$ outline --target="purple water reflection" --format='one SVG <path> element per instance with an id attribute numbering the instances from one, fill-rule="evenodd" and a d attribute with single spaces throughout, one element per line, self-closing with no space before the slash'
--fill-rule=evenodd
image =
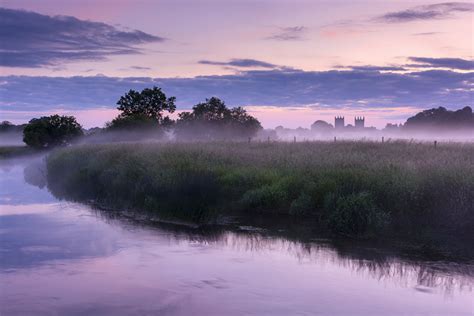
<path id="1" fill-rule="evenodd" d="M 131 220 L 111 218 L 80 204 L 58 201 L 46 191 L 27 184 L 23 176 L 24 162 L 0 167 L 0 314 L 5 315 L 254 315 L 398 315 L 402 314 L 431 315 L 471 315 L 473 311 L 473 266 L 446 262 L 418 262 L 390 257 L 375 260 L 369 256 L 342 253 L 324 242 L 303 243 L 250 231 L 222 231 L 204 234 L 200 232 L 176 227 L 142 225 Z"/>

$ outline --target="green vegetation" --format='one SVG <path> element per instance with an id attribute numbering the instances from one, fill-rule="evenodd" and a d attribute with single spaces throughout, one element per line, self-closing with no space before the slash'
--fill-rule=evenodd
<path id="1" fill-rule="evenodd" d="M 443 107 L 439 107 L 422 111 L 407 119 L 404 128 L 411 130 L 416 129 L 432 130 L 434 129 L 455 130 L 470 129 L 474 128 L 474 113 L 470 107 L 465 107 L 459 110 L 451 111 Z"/>
<path id="2" fill-rule="evenodd" d="M 106 125 L 106 132 L 123 132 L 112 140 L 139 140 L 146 136 L 156 139 L 163 138 L 165 130 L 173 131 L 176 138 L 182 141 L 196 140 L 207 141 L 213 140 L 246 139 L 253 136 L 262 128 L 259 121 L 250 115 L 241 107 L 228 108 L 223 101 L 215 97 L 208 99 L 204 102 L 195 105 L 190 112 L 182 112 L 178 114 L 178 120 L 174 121 L 169 116 L 165 116 L 164 112 L 173 113 L 176 108 L 175 103 L 176 97 L 167 97 L 160 88 L 155 87 L 151 89 L 147 88 L 139 92 L 131 90 L 119 99 L 117 109 L 122 112 L 114 119 Z"/>
<path id="3" fill-rule="evenodd" d="M 16 125 L 12 123 L 9 121 L 2 121 L 0 124 L 0 134 L 3 133 L 22 133 L 23 129 L 26 124 L 18 125 Z"/>
<path id="4" fill-rule="evenodd" d="M 241 107 L 228 108 L 223 101 L 216 97 L 212 97 L 204 102 L 198 104 L 193 107 L 192 112 L 183 112 L 179 114 L 179 118 L 177 122 L 175 131 L 178 139 L 207 141 L 231 139 L 246 139 L 255 135 L 262 127 L 260 123 L 257 119 L 250 115 Z"/>
<path id="5" fill-rule="evenodd" d="M 28 146 L 36 148 L 47 148 L 69 144 L 76 138 L 83 135 L 82 128 L 73 116 L 65 116 L 54 115 L 50 116 L 32 119 L 24 128 L 23 133 L 23 140 Z"/>
<path id="6" fill-rule="evenodd" d="M 38 151 L 32 148 L 25 146 L 0 146 L 0 159 L 5 158 L 9 158 L 38 153 Z"/>
<path id="7" fill-rule="evenodd" d="M 474 146 L 466 144 L 445 144 L 436 148 L 429 144 L 352 142 L 325 143 L 321 142 L 302 143 L 221 143 L 131 144 L 87 145 L 61 149 L 52 153 L 47 161 L 49 187 L 57 196 L 80 201 L 92 201 L 109 207 L 154 212 L 161 217 L 176 218 L 205 223 L 219 215 L 241 213 L 271 216 L 286 215 L 302 218 L 318 227 L 329 228 L 333 233 L 354 237 L 369 237 L 382 234 L 425 237 L 452 233 L 471 236 L 474 231 Z"/>

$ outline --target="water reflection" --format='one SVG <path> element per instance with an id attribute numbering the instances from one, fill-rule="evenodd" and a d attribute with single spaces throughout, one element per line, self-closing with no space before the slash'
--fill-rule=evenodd
<path id="1" fill-rule="evenodd" d="M 41 179 L 42 171 L 28 162 L 20 161 L 6 167 L 1 163 L 0 196 L 0 314 L 88 314 L 193 314 L 197 315 L 248 314 L 372 314 L 433 313 L 453 315 L 472 312 L 472 289 L 474 282 L 474 264 L 430 260 L 403 255 L 364 243 L 354 243 L 296 238 L 285 229 L 278 232 L 235 225 L 199 228 L 152 222 L 122 213 L 98 211 L 80 204 L 58 201 L 47 192 Z"/>
<path id="2" fill-rule="evenodd" d="M 454 291 L 472 291 L 474 283 L 474 264 L 442 261 L 417 260 L 404 257 L 403 259 L 396 256 L 388 250 L 373 248 L 352 242 L 350 246 L 346 245 L 341 246 L 329 240 L 319 240 L 315 242 L 304 242 L 271 235 L 264 230 L 232 230 L 228 227 L 218 228 L 195 229 L 176 225 L 159 223 L 151 224 L 149 222 L 126 219 L 117 213 L 112 214 L 95 210 L 95 214 L 111 223 L 123 225 L 134 231 L 138 225 L 153 232 L 153 228 L 161 234 L 171 243 L 185 242 L 203 246 L 210 246 L 231 249 L 242 252 L 251 252 L 262 255 L 273 252 L 286 253 L 294 257 L 301 264 L 334 265 L 350 270 L 365 277 L 370 277 L 378 281 L 395 283 L 404 287 L 415 286 L 417 290 L 424 292 L 440 291 L 447 295 L 452 295 Z M 284 236 L 284 232 L 279 233 Z"/>

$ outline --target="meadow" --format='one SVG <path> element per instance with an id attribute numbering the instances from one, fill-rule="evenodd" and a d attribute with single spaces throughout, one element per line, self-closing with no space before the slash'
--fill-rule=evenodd
<path id="1" fill-rule="evenodd" d="M 434 236 L 456 236 L 472 240 L 474 228 L 474 144 L 442 143 L 435 148 L 432 143 L 339 141 L 335 142 L 304 142 L 298 143 L 272 142 L 250 143 L 243 142 L 185 143 L 134 143 L 82 145 L 55 150 L 47 157 L 48 186 L 57 197 L 81 201 L 87 201 L 110 208 L 149 213 L 163 218 L 180 219 L 195 223 L 209 223 L 223 217 L 238 214 L 272 217 L 284 216 L 293 217 L 337 235 L 359 238 L 371 238 L 381 236 L 398 236 L 430 239 Z"/>

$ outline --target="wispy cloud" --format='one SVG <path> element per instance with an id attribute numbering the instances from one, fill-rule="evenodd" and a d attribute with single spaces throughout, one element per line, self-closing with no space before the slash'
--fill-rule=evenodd
<path id="1" fill-rule="evenodd" d="M 307 28 L 303 26 L 294 26 L 292 27 L 283 27 L 279 28 L 279 30 L 273 34 L 267 37 L 264 38 L 268 40 L 286 41 L 290 41 L 303 40 L 304 38 L 304 34 L 307 30 Z"/>
<path id="2" fill-rule="evenodd" d="M 277 65 L 262 61 L 253 59 L 231 59 L 231 60 L 223 62 L 222 61 L 218 61 L 202 60 L 198 61 L 199 64 L 212 65 L 219 66 L 223 66 L 230 67 L 228 66 L 243 68 L 265 68 L 269 69 L 280 68 Z"/>
<path id="3" fill-rule="evenodd" d="M 411 34 L 413 36 L 430 36 L 440 34 L 442 34 L 442 32 L 423 32 L 419 33 L 415 33 Z"/>
<path id="4" fill-rule="evenodd" d="M 447 68 L 457 70 L 474 70 L 474 60 L 469 60 L 458 58 L 438 58 L 416 57 L 409 57 L 408 59 L 417 64 L 410 64 L 406 65 L 407 67 L 422 68 Z"/>
<path id="5" fill-rule="evenodd" d="M 377 17 L 373 20 L 380 22 L 397 23 L 409 22 L 423 20 L 428 20 L 448 18 L 453 17 L 455 13 L 470 12 L 474 12 L 474 4 L 469 2 L 449 2 L 447 3 L 442 3 L 413 7 L 413 8 L 400 11 L 386 13 L 386 14 Z"/>
<path id="6" fill-rule="evenodd" d="M 131 66 L 130 69 L 137 70 L 150 70 L 153 68 L 148 67 L 138 66 Z"/>
<path id="7" fill-rule="evenodd" d="M 370 71 L 368 72 L 375 71 L 375 72 L 382 71 L 405 71 L 406 69 L 402 67 L 398 66 L 376 66 L 372 65 L 354 66 L 343 66 L 339 65 L 334 68 L 339 69 L 348 69 L 356 71 Z"/>
<path id="8" fill-rule="evenodd" d="M 441 19 L 454 18 L 458 17 L 462 13 L 470 13 L 474 12 L 474 3 L 464 2 L 450 2 L 448 3 L 440 3 L 409 8 L 404 10 L 387 13 L 373 17 L 368 17 L 360 19 L 354 19 L 342 20 L 321 26 L 319 30 L 321 35 L 328 38 L 347 37 L 351 37 L 365 33 L 377 31 L 373 29 L 374 25 L 404 23 L 415 21 L 425 21 Z M 430 36 L 443 33 L 441 32 L 422 32 L 410 34 L 413 36 Z"/>
<path id="9" fill-rule="evenodd" d="M 0 40 L 2 44 L 0 51 L 0 65 L 10 67 L 32 67 L 55 66 L 69 61 L 86 60 L 105 60 L 107 56 L 127 54 L 137 54 L 141 52 L 137 45 L 155 42 L 163 42 L 165 38 L 153 35 L 137 30 L 121 30 L 113 26 L 104 23 L 80 20 L 70 16 L 48 16 L 28 11 L 0 8 Z"/>

